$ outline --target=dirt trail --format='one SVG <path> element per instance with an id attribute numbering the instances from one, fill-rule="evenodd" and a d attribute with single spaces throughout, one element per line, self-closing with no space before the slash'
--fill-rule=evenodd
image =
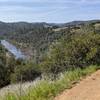
<path id="1" fill-rule="evenodd" d="M 87 77 L 88 78 L 84 79 L 74 87 L 73 88 L 69 90 L 65 90 L 62 94 L 56 97 L 55 100 L 100 100 L 100 70 L 99 70 L 93 74 L 92 75 Z"/>

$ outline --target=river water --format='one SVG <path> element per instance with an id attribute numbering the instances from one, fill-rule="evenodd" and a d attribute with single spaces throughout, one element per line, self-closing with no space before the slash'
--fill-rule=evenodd
<path id="1" fill-rule="evenodd" d="M 24 59 L 25 57 L 25 56 L 21 51 L 21 50 L 16 48 L 16 46 L 12 45 L 12 44 L 5 40 L 1 40 L 1 44 L 11 53 L 16 57 L 17 60 L 19 58 Z"/>

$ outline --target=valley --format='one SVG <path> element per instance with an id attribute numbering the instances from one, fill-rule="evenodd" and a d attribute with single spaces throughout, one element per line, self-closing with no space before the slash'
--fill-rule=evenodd
<path id="1" fill-rule="evenodd" d="M 57 95 L 66 89 L 70 88 L 72 87 L 74 82 L 78 82 L 83 77 L 91 74 L 98 70 L 100 65 L 100 20 L 91 20 L 89 21 L 75 21 L 67 23 L 55 24 L 57 23 L 30 23 L 24 22 L 10 23 L 0 22 L 0 42 L 1 40 L 0 49 L 0 95 L 2 95 L 2 91 L 4 92 L 3 96 L 1 100 L 6 100 L 7 98 L 11 98 L 8 100 L 20 100 L 17 98 L 21 98 L 21 100 L 50 100 L 54 99 Z"/>

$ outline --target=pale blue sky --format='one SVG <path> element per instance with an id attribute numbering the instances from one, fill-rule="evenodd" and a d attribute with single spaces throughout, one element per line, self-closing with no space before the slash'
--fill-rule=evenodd
<path id="1" fill-rule="evenodd" d="M 75 20 L 85 20 L 100 19 L 100 0 L 0 0 L 0 21 L 11 22 L 19 21 L 36 22 L 48 22 L 52 23 L 53 22 L 60 23 L 67 22 Z"/>

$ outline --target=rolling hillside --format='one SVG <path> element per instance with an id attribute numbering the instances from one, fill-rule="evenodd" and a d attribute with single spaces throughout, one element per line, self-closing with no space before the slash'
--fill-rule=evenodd
<path id="1" fill-rule="evenodd" d="M 48 50 L 49 45 L 51 45 L 54 41 L 58 40 L 62 37 L 66 36 L 70 33 L 68 32 L 73 30 L 75 31 L 71 33 L 80 32 L 81 34 L 81 30 L 80 29 L 85 25 L 90 24 L 92 24 L 90 23 L 95 24 L 96 30 L 99 31 L 99 25 L 100 21 L 98 20 L 92 20 L 90 21 L 75 21 L 67 23 L 58 24 L 54 23 L 32 23 L 22 22 L 12 23 L 8 23 L 0 22 L 0 34 L 1 34 L 0 38 L 9 39 L 7 40 L 11 42 L 15 45 L 19 47 L 17 48 L 21 48 L 24 53 L 28 56 L 29 54 L 30 58 L 32 58 L 37 55 L 37 56 L 41 58 L 41 53 L 43 54 L 44 52 Z"/>

